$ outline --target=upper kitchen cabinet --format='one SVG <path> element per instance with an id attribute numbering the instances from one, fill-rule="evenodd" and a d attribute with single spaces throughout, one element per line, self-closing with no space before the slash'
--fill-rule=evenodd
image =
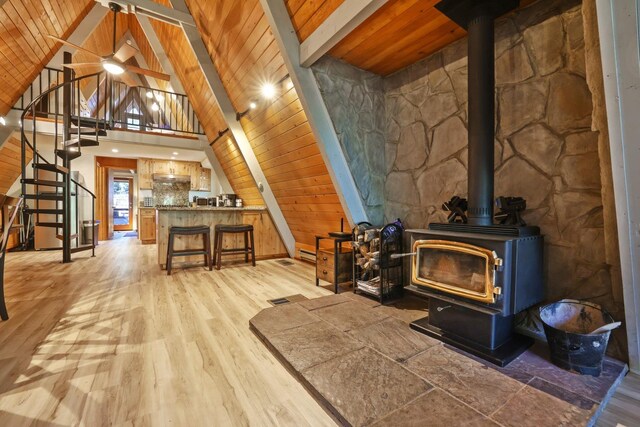
<path id="1" fill-rule="evenodd" d="M 152 163 L 152 169 L 154 174 L 169 174 L 171 173 L 172 165 L 173 162 L 164 160 L 153 160 Z"/>
<path id="2" fill-rule="evenodd" d="M 138 183 L 139 189 L 153 189 L 153 182 L 152 178 L 153 170 L 153 159 L 138 159 L 137 165 L 138 179 Z"/>
<path id="3" fill-rule="evenodd" d="M 199 183 L 199 190 L 201 191 L 205 191 L 210 192 L 211 190 L 211 169 L 207 168 L 200 168 L 201 174 L 200 172 Z"/>
<path id="4" fill-rule="evenodd" d="M 195 191 L 199 190 L 200 186 L 200 181 L 201 169 L 202 169 L 199 163 L 191 162 L 189 164 L 189 174 L 191 178 L 191 190 Z"/>

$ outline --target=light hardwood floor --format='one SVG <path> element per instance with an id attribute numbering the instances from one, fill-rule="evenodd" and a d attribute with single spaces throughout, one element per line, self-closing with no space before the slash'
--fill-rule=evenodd
<path id="1" fill-rule="evenodd" d="M 604 411 L 596 423 L 596 427 L 617 427 L 615 426 L 635 427 L 640 426 L 640 375 L 633 373 L 629 373 L 623 380 L 608 403 Z"/>
<path id="2" fill-rule="evenodd" d="M 297 262 L 291 266 L 283 266 L 273 260 L 259 262 L 256 268 L 242 265 L 211 272 L 202 268 L 178 269 L 169 278 L 158 268 L 155 244 L 142 246 L 136 238 L 122 238 L 99 245 L 94 259 L 79 253 L 72 264 L 61 265 L 59 252 L 9 253 L 6 268 L 6 290 L 10 321 L 0 323 L 0 426 L 45 425 L 130 426 L 157 425 L 190 426 L 334 425 L 332 420 L 303 388 L 262 345 L 249 329 L 248 320 L 270 304 L 266 300 L 300 293 L 310 298 L 330 294 L 327 290 L 313 286 L 313 266 Z"/>

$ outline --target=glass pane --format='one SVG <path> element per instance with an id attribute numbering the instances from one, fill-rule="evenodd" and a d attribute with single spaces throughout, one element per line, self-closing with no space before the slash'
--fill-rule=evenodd
<path id="1" fill-rule="evenodd" d="M 114 181 L 113 186 L 113 221 L 114 225 L 130 225 L 130 221 L 129 215 L 130 195 L 129 180 L 125 181 Z"/>
<path id="2" fill-rule="evenodd" d="M 118 226 L 119 225 L 129 225 L 130 218 L 129 217 L 129 210 L 114 209 L 114 222 L 113 220 L 114 225 Z"/>
<path id="3" fill-rule="evenodd" d="M 485 276 L 486 268 L 486 259 L 480 256 L 446 249 L 434 248 L 418 248 L 418 277 L 443 284 L 468 290 L 479 293 L 484 293 L 486 290 Z"/>

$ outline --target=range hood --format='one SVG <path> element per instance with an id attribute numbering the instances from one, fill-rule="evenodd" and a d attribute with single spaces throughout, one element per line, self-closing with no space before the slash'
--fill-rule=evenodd
<path id="1" fill-rule="evenodd" d="M 192 181 L 190 175 L 184 175 L 164 174 L 153 174 L 152 177 L 153 181 L 160 182 L 168 182 L 172 183 L 177 182 L 188 182 Z"/>

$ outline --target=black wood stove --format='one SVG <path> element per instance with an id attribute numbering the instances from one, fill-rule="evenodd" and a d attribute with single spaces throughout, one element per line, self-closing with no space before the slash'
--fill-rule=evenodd
<path id="1" fill-rule="evenodd" d="M 506 365 L 531 345 L 532 339 L 513 333 L 513 319 L 515 314 L 541 301 L 543 297 L 543 240 L 538 227 L 494 225 L 493 204 L 494 174 L 494 104 L 495 88 L 494 65 L 494 19 L 518 6 L 518 0 L 443 0 L 435 6 L 456 23 L 468 31 L 468 64 L 469 137 L 468 160 L 468 222 L 462 223 L 430 224 L 428 230 L 406 230 L 406 251 L 411 253 L 407 290 L 429 297 L 429 317 L 412 322 L 411 327 L 501 366 Z"/>

